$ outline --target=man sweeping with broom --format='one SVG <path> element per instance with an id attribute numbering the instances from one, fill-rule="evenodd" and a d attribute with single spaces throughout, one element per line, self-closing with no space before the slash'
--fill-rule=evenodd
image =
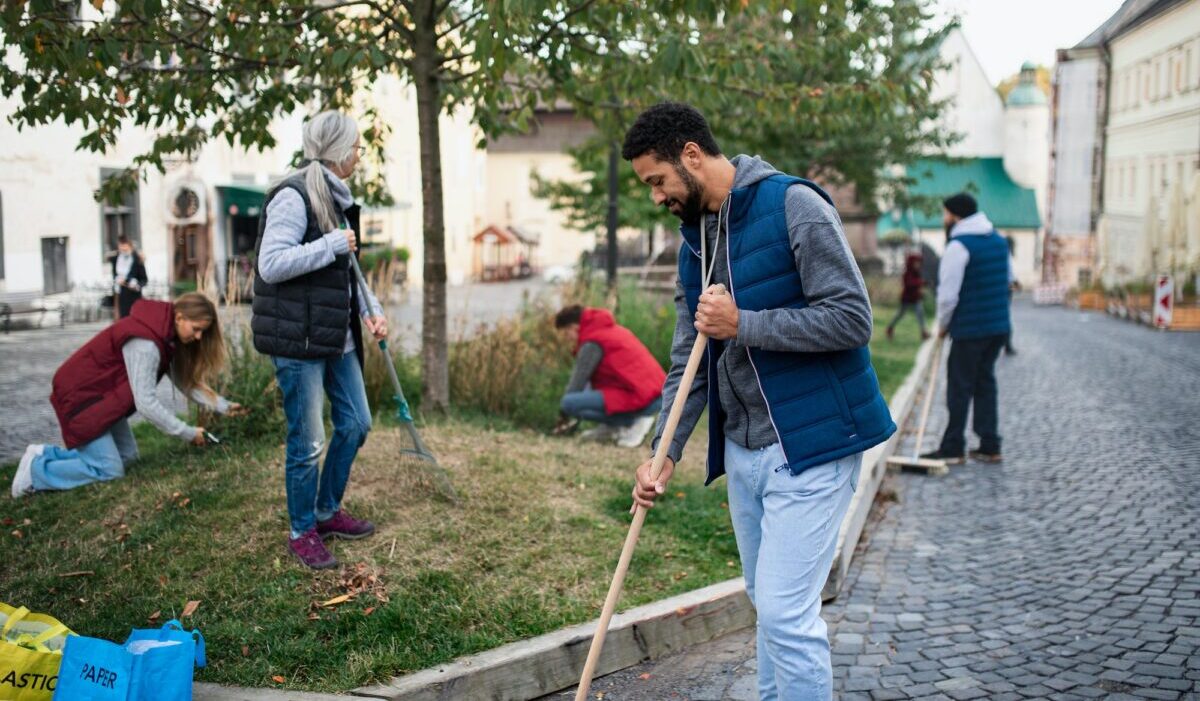
<path id="1" fill-rule="evenodd" d="M 681 219 L 683 236 L 676 289 L 677 325 L 654 446 L 659 442 L 698 331 L 710 338 L 658 478 L 652 479 L 651 460 L 639 466 L 632 498 L 647 509 L 665 490 L 688 437 L 707 404 L 710 424 L 706 482 L 728 474 L 728 503 L 750 598 L 757 610 L 759 690 L 762 701 L 832 699 L 832 669 L 826 627 L 820 616 L 820 594 L 832 564 L 837 535 L 857 481 L 864 452 L 896 431 L 866 349 L 872 333 L 872 315 L 865 285 L 843 235 L 840 219 L 828 195 L 814 183 L 778 172 L 758 157 L 724 158 L 702 114 L 684 103 L 663 103 L 642 112 L 626 136 L 623 153 L 656 201 Z"/>

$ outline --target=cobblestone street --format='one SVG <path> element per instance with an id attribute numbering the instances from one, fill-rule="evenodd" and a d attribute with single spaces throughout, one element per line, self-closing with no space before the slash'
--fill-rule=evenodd
<path id="1" fill-rule="evenodd" d="M 1200 696 L 1200 420 L 1200 335 L 1166 334 L 1099 315 L 1019 304 L 1014 307 L 1017 355 L 999 360 L 1004 464 L 996 466 L 969 463 L 940 478 L 906 474 L 889 476 L 881 493 L 895 492 L 898 503 L 879 502 L 839 599 L 827 607 L 837 693 L 845 701 L 864 699 L 1188 699 Z M 592 689 L 607 701 L 670 699 L 750 701 L 756 699 L 752 634 L 746 631 L 596 681 Z M 944 384 L 940 384 L 926 449 L 935 447 L 944 423 Z"/>

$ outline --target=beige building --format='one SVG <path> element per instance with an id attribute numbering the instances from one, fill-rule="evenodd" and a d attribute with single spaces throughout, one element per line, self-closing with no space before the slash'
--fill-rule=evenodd
<path id="1" fill-rule="evenodd" d="M 1055 280 L 1078 286 L 1098 278 L 1108 285 L 1147 280 L 1155 273 L 1184 272 L 1186 256 L 1178 255 L 1179 244 L 1164 238 L 1173 202 L 1191 190 L 1200 166 L 1200 0 L 1127 0 L 1118 11 L 1076 48 L 1060 51 L 1055 83 L 1056 102 L 1051 231 L 1057 254 L 1049 271 Z"/>

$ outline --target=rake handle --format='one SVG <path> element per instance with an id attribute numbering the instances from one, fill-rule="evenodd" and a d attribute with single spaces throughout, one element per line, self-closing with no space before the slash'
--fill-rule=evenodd
<path id="1" fill-rule="evenodd" d="M 588 695 L 609 626 L 622 591 L 624 582 L 647 512 L 645 507 L 637 505 L 602 611 L 588 654 L 575 697 L 576 701 L 584 701 Z M 698 333 L 672 404 L 663 432 L 651 464 L 651 479 L 657 479 L 667 458 L 667 452 L 674 436 L 708 339 L 704 333 Z"/>

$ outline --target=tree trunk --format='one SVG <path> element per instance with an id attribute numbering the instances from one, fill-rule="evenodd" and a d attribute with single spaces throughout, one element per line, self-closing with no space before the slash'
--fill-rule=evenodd
<path id="1" fill-rule="evenodd" d="M 441 92 L 437 76 L 436 13 L 434 0 L 415 0 L 415 31 L 413 76 L 417 99 L 422 192 L 424 242 L 422 323 L 422 340 L 423 408 L 444 412 L 449 403 L 445 240 L 439 118 L 441 105 Z"/>

